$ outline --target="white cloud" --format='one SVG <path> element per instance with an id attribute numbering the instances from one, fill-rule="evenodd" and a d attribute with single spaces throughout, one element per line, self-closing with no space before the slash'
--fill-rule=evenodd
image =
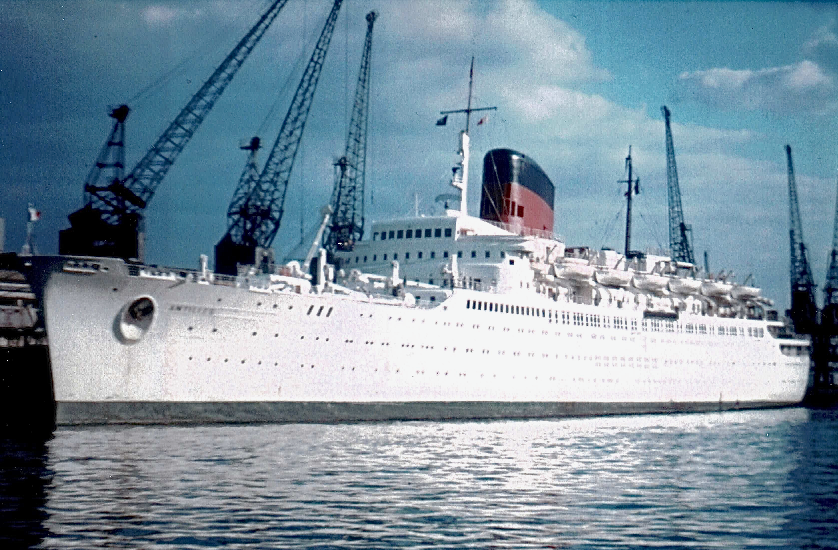
<path id="1" fill-rule="evenodd" d="M 838 99 L 834 77 L 828 74 L 816 62 L 804 60 L 796 64 L 757 70 L 735 70 L 727 68 L 715 68 L 701 71 L 685 72 L 678 77 L 683 90 L 697 100 L 724 109 L 764 110 L 780 114 L 786 114 L 798 112 L 820 114 L 833 113 L 838 107 Z"/>
<path id="2" fill-rule="evenodd" d="M 834 16 L 830 21 L 817 29 L 813 35 L 804 45 L 804 50 L 808 51 L 812 51 L 825 46 L 830 47 L 834 47 L 838 46 L 838 36 L 835 32 L 834 29 L 836 21 Z"/>

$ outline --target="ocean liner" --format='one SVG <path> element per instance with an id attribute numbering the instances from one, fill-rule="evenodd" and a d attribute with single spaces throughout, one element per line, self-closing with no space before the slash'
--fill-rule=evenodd
<path id="1" fill-rule="evenodd" d="M 463 130 L 452 184 L 460 191 L 458 208 L 446 206 L 445 214 L 374 223 L 369 236 L 327 261 L 321 248 L 311 265 L 292 262 L 282 266 L 241 267 L 238 276 L 214 274 L 203 256 L 199 270 L 169 269 L 105 258 L 63 257 L 33 259 L 44 276 L 43 302 L 58 423 L 305 422 L 436 419 L 528 418 L 577 415 L 719 410 L 793 405 L 803 399 L 809 371 L 809 341 L 788 334 L 759 289 L 701 275 L 695 266 L 660 255 L 569 247 L 553 234 L 554 187 L 548 176 L 526 154 L 499 148 L 485 155 L 479 218 L 467 213 L 469 135 Z"/>

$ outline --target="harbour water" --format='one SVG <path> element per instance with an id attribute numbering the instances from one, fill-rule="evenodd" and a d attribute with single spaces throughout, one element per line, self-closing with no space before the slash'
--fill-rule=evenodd
<path id="1" fill-rule="evenodd" d="M 59 428 L 48 441 L 2 440 L 0 463 L 0 548 L 422 548 L 838 548 L 838 412 L 794 409 L 699 414 L 630 416 L 532 421 L 367 423 L 328 425 L 257 425 Z"/>

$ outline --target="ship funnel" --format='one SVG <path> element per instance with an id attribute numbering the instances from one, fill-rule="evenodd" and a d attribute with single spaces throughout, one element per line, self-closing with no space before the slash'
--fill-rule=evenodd
<path id="1" fill-rule="evenodd" d="M 499 222 L 518 228 L 552 233 L 554 224 L 554 186 L 546 174 L 533 160 L 518 152 L 508 149 L 496 149 L 488 152 L 484 158 L 482 195 L 481 200 L 480 217 L 485 220 Z"/>

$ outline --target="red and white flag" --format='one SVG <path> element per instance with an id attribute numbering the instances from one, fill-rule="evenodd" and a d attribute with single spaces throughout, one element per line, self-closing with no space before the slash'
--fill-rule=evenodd
<path id="1" fill-rule="evenodd" d="M 30 222 L 34 222 L 40 220 L 41 215 L 40 211 L 39 211 L 32 206 L 31 205 L 28 207 L 29 219 Z"/>
<path id="2" fill-rule="evenodd" d="M 480 125 L 481 125 L 487 122 L 489 118 L 489 116 L 488 114 L 486 115 L 480 119 L 479 120 L 477 124 Z"/>

